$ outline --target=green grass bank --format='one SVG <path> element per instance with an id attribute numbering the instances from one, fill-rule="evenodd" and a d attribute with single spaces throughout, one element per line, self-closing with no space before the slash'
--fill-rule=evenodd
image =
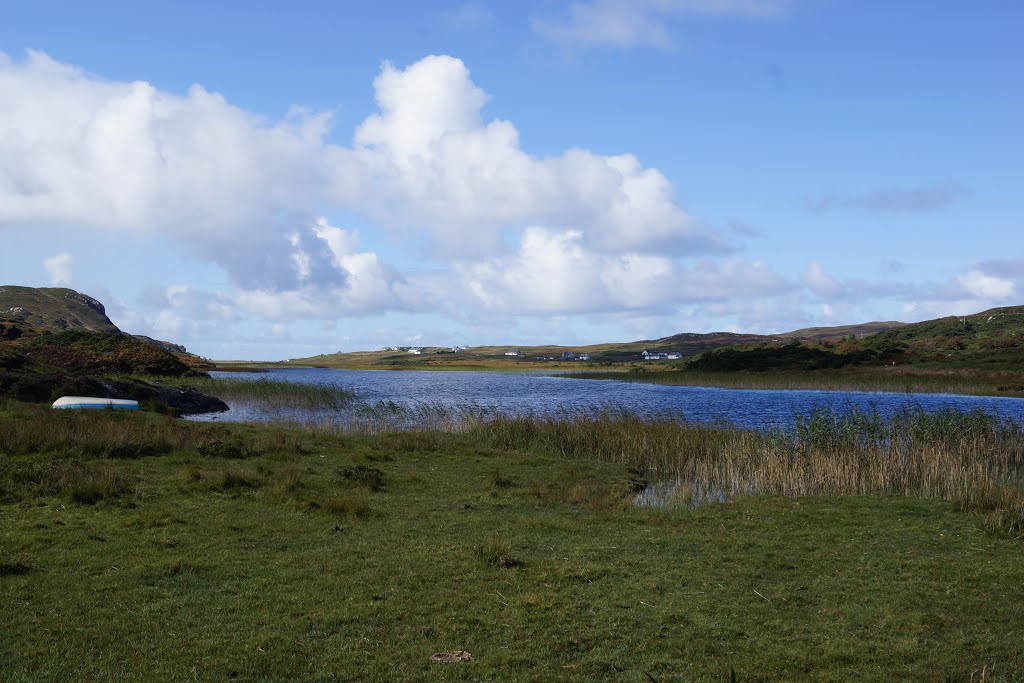
<path id="1" fill-rule="evenodd" d="M 1013 514 L 1019 499 L 1020 432 L 979 415 L 907 416 L 904 424 L 881 424 L 871 416 L 807 421 L 789 442 L 732 430 L 606 415 L 568 423 L 533 419 L 466 424 L 457 432 L 423 431 L 358 435 L 270 426 L 198 424 L 150 414 L 68 413 L 13 402 L 0 405 L 0 677 L 12 681 L 81 680 L 337 680 L 652 681 L 851 680 L 1024 681 L 1024 546 Z M 698 474 L 729 488 L 731 502 L 692 508 L 685 496 L 653 509 L 633 504 L 643 480 L 693 480 Z M 432 664 L 432 652 L 468 650 L 472 662 Z"/>

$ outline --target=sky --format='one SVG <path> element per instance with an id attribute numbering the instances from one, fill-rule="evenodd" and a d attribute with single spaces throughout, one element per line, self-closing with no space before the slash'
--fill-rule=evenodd
<path id="1" fill-rule="evenodd" d="M 585 344 L 658 338 L 681 332 L 771 332 L 881 320 L 914 321 L 1024 303 L 1024 87 L 1024 3 L 1011 0 L 583 0 L 354 2 L 36 0 L 5 5 L 0 30 L 0 284 L 70 287 L 97 297 L 122 330 L 178 342 L 207 358 L 271 360 L 397 346 Z"/>

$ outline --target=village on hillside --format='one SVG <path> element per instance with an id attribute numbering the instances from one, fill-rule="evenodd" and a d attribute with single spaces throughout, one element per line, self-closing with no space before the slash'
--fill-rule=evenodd
<path id="1" fill-rule="evenodd" d="M 588 362 L 593 360 L 592 354 L 571 350 L 566 350 L 553 354 L 542 354 L 532 355 L 519 348 L 511 347 L 502 352 L 494 352 L 489 349 L 484 355 L 491 357 L 501 357 L 509 359 L 526 360 L 535 362 L 566 361 Z M 405 353 L 410 355 L 465 354 L 471 352 L 468 346 L 455 345 L 448 347 L 413 346 L 386 346 L 381 348 L 380 352 Z M 679 360 L 683 358 L 683 354 L 678 351 L 660 351 L 649 349 L 645 349 L 636 355 L 635 361 L 648 361 Z"/>

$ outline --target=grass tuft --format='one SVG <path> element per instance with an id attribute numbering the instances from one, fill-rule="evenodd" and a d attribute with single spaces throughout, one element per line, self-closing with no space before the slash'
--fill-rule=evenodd
<path id="1" fill-rule="evenodd" d="M 383 471 L 378 468 L 362 464 L 350 465 L 338 470 L 337 474 L 340 481 L 346 483 L 354 483 L 367 489 L 373 492 L 378 492 L 383 491 L 386 487 L 386 480 Z"/>
<path id="2" fill-rule="evenodd" d="M 331 515 L 345 517 L 350 516 L 362 519 L 369 517 L 371 513 L 371 507 L 365 496 L 353 493 L 335 496 L 318 505 L 313 505 Z"/>
<path id="3" fill-rule="evenodd" d="M 246 469 L 232 469 L 223 470 L 216 479 L 211 488 L 225 492 L 232 491 L 249 490 L 258 488 L 263 484 L 262 479 L 258 473 L 252 470 Z"/>
<path id="4" fill-rule="evenodd" d="M 507 537 L 498 534 L 494 534 L 486 540 L 474 546 L 474 554 L 479 561 L 488 566 L 502 568 L 520 567 L 523 563 L 512 556 L 512 544 Z"/>
<path id="5" fill-rule="evenodd" d="M 490 474 L 488 480 L 491 488 L 496 489 L 507 489 L 513 487 L 515 484 L 513 480 L 503 475 L 499 468 L 495 468 Z"/>

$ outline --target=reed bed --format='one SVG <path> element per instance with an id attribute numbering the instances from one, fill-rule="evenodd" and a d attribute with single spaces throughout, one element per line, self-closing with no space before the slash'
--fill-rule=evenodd
<path id="1" fill-rule="evenodd" d="M 473 425 L 467 430 L 479 442 L 500 448 L 554 452 L 570 458 L 597 458 L 636 467 L 653 485 L 639 497 L 641 503 L 687 507 L 750 495 L 785 496 L 848 496 L 885 494 L 948 500 L 969 511 L 983 513 L 988 527 L 1015 536 L 1024 535 L 1024 437 L 1019 424 L 978 411 L 967 413 L 951 410 L 929 413 L 919 409 L 908 409 L 889 417 L 854 410 L 839 414 L 824 409 L 798 421 L 793 429 L 761 433 L 725 425 L 694 425 L 672 415 L 649 417 L 605 411 L 591 415 L 510 418 L 500 417 Z"/>
<path id="2" fill-rule="evenodd" d="M 493 409 L 436 405 L 404 406 L 392 403 L 355 404 L 341 415 L 334 414 L 297 426 L 327 434 L 380 434 L 400 432 L 444 432 L 464 434 L 478 444 L 502 450 L 552 453 L 566 458 L 607 460 L 634 468 L 651 484 L 637 499 L 642 504 L 685 508 L 752 495 L 796 497 L 822 496 L 897 495 L 952 501 L 963 509 L 984 514 L 986 526 L 1013 536 L 1024 536 L 1024 433 L 1018 423 L 980 411 L 964 412 L 953 409 L 931 412 L 908 407 L 886 418 L 877 411 L 848 410 L 840 413 L 824 409 L 796 418 L 794 427 L 763 432 L 738 428 L 728 423 L 694 424 L 677 414 L 641 415 L 621 410 L 564 411 L 548 415 L 509 416 Z"/>
<path id="3" fill-rule="evenodd" d="M 239 403 L 260 408 L 286 411 L 291 410 L 340 410 L 350 405 L 357 398 L 355 393 L 342 387 L 278 381 L 263 378 L 251 379 L 191 377 L 172 383 L 183 386 L 191 386 L 201 392 L 215 396 L 227 402 Z"/>
<path id="4" fill-rule="evenodd" d="M 271 410 L 271 423 L 283 427 L 294 428 L 330 436 L 353 435 L 372 436 L 410 432 L 439 432 L 456 433 L 464 431 L 471 426 L 492 421 L 498 414 L 496 409 L 476 406 L 452 406 L 444 404 L 400 404 L 390 401 L 373 402 L 353 401 L 338 410 L 327 406 L 319 406 L 306 411 L 286 410 Z"/>

